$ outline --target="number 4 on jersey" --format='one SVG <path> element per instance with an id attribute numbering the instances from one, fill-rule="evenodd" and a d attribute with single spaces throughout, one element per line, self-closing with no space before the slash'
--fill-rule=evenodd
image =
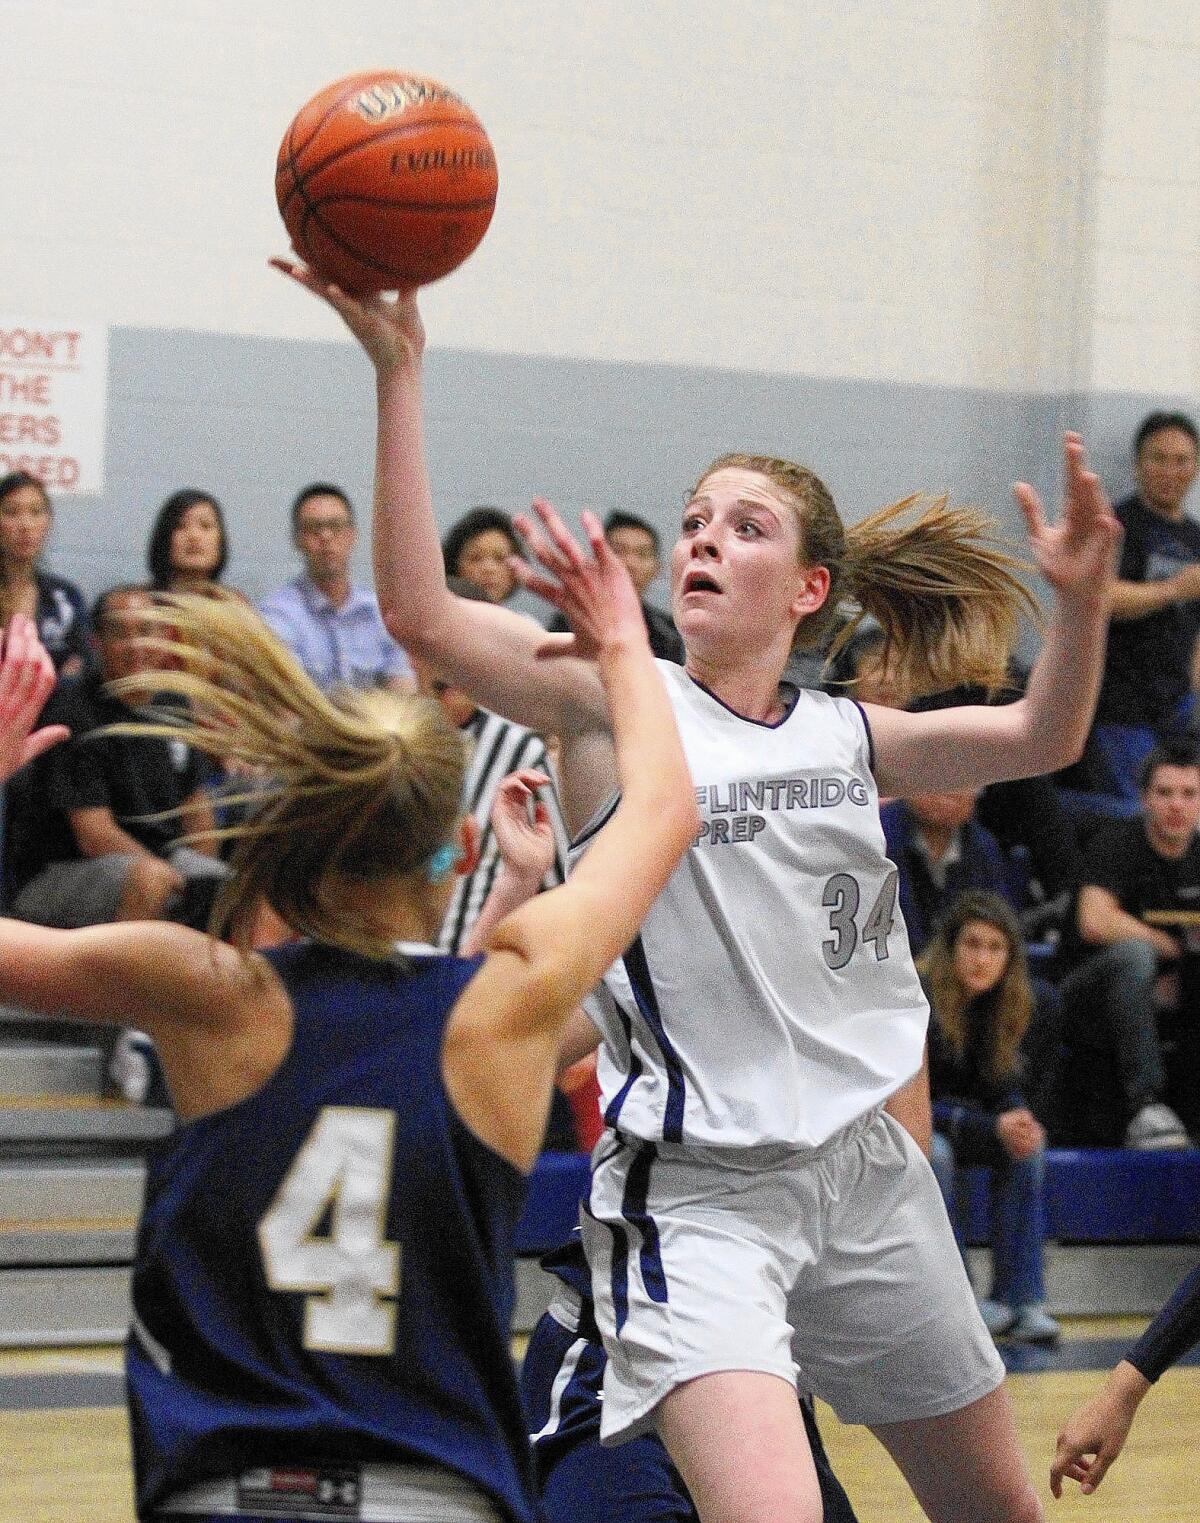
<path id="1" fill-rule="evenodd" d="M 827 965 L 833 970 L 840 970 L 849 962 L 861 941 L 872 944 L 877 962 L 889 957 L 888 939 L 895 920 L 899 873 L 894 869 L 885 879 L 863 926 L 860 937 L 856 917 L 862 900 L 859 882 L 851 874 L 839 873 L 827 879 L 822 896 L 822 905 L 829 910 L 829 928 L 834 937 L 822 942 L 822 952 Z"/>
<path id="2" fill-rule="evenodd" d="M 329 1106 L 321 1112 L 257 1228 L 267 1281 L 273 1290 L 306 1294 L 303 1345 L 308 1350 L 384 1356 L 395 1351 L 396 1305 L 400 1281 L 400 1245 L 383 1239 L 392 1173 L 394 1117 L 389 1110 Z M 317 1229 L 328 1216 L 328 1231 L 318 1236 Z"/>

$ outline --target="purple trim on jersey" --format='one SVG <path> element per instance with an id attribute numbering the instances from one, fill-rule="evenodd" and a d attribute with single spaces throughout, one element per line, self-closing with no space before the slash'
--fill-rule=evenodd
<path id="1" fill-rule="evenodd" d="M 578 835 L 569 842 L 569 851 L 574 852 L 594 837 L 613 816 L 621 800 L 621 794 L 618 790 L 604 803 L 584 826 Z"/>
<path id="2" fill-rule="evenodd" d="M 864 708 L 858 700 L 851 698 L 850 700 L 859 711 L 865 731 L 868 747 L 869 766 L 873 776 L 876 764 L 875 749 L 872 729 Z"/>
<path id="3" fill-rule="evenodd" d="M 705 685 L 689 673 L 686 673 L 693 684 L 729 713 L 745 723 L 772 730 L 779 728 L 791 717 L 803 689 L 798 688 L 794 689 L 788 701 L 784 712 L 777 721 L 769 721 L 753 719 L 740 713 L 722 700 Z"/>
<path id="4" fill-rule="evenodd" d="M 639 1258 L 641 1274 L 646 1291 L 651 1300 L 663 1304 L 669 1300 L 657 1226 L 647 1209 L 651 1168 L 657 1157 L 657 1148 L 651 1143 L 639 1147 L 629 1168 L 622 1204 L 622 1214 L 639 1232 L 642 1242 Z"/>
<path id="5" fill-rule="evenodd" d="M 622 1006 L 614 998 L 613 1003 L 629 1048 L 629 1074 L 620 1089 L 606 1108 L 604 1114 L 605 1124 L 615 1129 L 617 1125 L 622 1107 L 631 1089 L 643 1071 L 641 1060 L 634 1051 L 632 1043 L 632 1020 Z"/>
<path id="6" fill-rule="evenodd" d="M 681 1061 L 664 1027 L 642 940 L 639 935 L 626 952 L 623 962 L 641 1015 L 661 1050 L 668 1081 L 668 1090 L 663 1122 L 663 1141 L 682 1142 L 686 1087 Z"/>

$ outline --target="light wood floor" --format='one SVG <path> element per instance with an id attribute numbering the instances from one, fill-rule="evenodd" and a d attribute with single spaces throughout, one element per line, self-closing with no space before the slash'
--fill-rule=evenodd
<path id="1" fill-rule="evenodd" d="M 1096 1389 L 1100 1373 L 1064 1373 L 1014 1376 L 1010 1383 L 1023 1443 L 1052 1523 L 1193 1523 L 1200 1518 L 1200 1488 L 1196 1486 L 1194 1456 L 1200 1443 L 1200 1368 L 1171 1371 L 1145 1402 L 1129 1444 L 1099 1492 L 1089 1499 L 1075 1494 L 1055 1504 L 1045 1481 L 1057 1426 L 1079 1401 Z M 0 1523 L 132 1523 L 127 1429 L 124 1410 L 104 1408 L 0 1413 Z M 827 1410 L 822 1412 L 822 1426 L 834 1465 L 855 1502 L 862 1523 L 918 1523 L 922 1516 L 889 1459 L 864 1430 L 842 1428 Z M 0 1373 L 70 1368 L 83 1370 L 117 1368 L 116 1355 L 27 1355 L 0 1361 Z"/>

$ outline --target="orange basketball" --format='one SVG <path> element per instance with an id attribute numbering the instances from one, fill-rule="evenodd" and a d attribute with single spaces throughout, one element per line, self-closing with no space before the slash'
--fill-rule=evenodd
<path id="1" fill-rule="evenodd" d="M 297 254 L 327 279 L 356 294 L 430 283 L 453 271 L 478 246 L 492 218 L 497 188 L 497 170 L 492 146 L 478 118 L 456 93 L 434 80 L 398 71 L 376 71 L 348 76 L 321 91 L 301 109 L 286 132 L 278 154 L 275 184 L 278 206 Z"/>

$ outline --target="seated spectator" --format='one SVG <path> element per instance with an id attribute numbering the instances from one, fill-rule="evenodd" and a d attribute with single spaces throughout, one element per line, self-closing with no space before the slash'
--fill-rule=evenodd
<path id="1" fill-rule="evenodd" d="M 443 557 L 447 576 L 469 581 L 482 591 L 486 600 L 496 604 L 507 604 L 518 590 L 517 579 L 509 564 L 510 557 L 523 554 L 508 514 L 496 507 L 482 506 L 471 510 L 453 524 L 443 539 Z"/>
<path id="2" fill-rule="evenodd" d="M 1008 893 L 1008 877 L 1003 855 L 995 837 L 975 819 L 976 792 L 924 793 L 890 801 L 880 811 L 889 856 L 899 871 L 899 901 L 914 957 L 923 951 L 952 902 L 967 889 L 983 889 L 1003 897 Z"/>
<path id="3" fill-rule="evenodd" d="M 934 1128 L 931 1160 L 961 1247 L 962 1233 L 955 1207 L 955 1176 L 959 1167 L 983 1165 L 990 1169 L 992 1290 L 979 1306 L 991 1334 L 1037 1343 L 1056 1343 L 1062 1330 L 1045 1311 L 1043 1262 L 1046 1231 L 1044 1169 L 1045 1132 L 1025 1098 L 1022 1041 L 1033 1026 L 1055 1025 L 1054 994 L 1049 985 L 1039 986 L 1044 1008 L 1034 1015 L 1038 995 L 1028 975 L 1019 927 L 1010 905 L 992 893 L 968 891 L 954 901 L 918 964 L 930 1001 L 929 1066 Z"/>
<path id="4" fill-rule="evenodd" d="M 33 618 L 40 638 L 62 679 L 81 675 L 91 656 L 89 620 L 84 596 L 72 582 L 45 571 L 39 564 L 53 521 L 52 505 L 44 486 L 29 472 L 15 471 L 0 478 L 0 626 L 6 626 L 14 612 Z"/>
<path id="5" fill-rule="evenodd" d="M 1200 525 L 1184 513 L 1185 501 L 1197 474 L 1197 427 L 1191 418 L 1180 412 L 1154 412 L 1142 421 L 1133 440 L 1136 491 L 1114 506 L 1124 534 L 1113 600 L 1104 678 L 1096 713 L 1096 726 L 1138 727 L 1161 739 L 1179 735 L 1191 719 L 1193 658 L 1200 629 Z M 1063 777 L 1071 786 L 1106 792 L 1121 792 L 1124 779 L 1110 776 L 1110 767 L 1093 739 L 1082 762 Z"/>
<path id="6" fill-rule="evenodd" d="M 1073 909 L 1084 865 L 1075 829 L 1050 778 L 1037 776 L 992 783 L 981 792 L 976 807 L 976 819 L 995 837 L 1010 862 L 1020 851 L 1028 864 L 1028 881 L 1025 891 L 1026 902 L 1017 904 L 1024 935 L 1057 933 Z M 1014 670 L 1009 685 L 994 694 L 980 688 L 964 687 L 947 693 L 917 698 L 907 706 L 915 712 L 960 705 L 1013 702 L 1021 695 L 1024 675 Z"/>
<path id="7" fill-rule="evenodd" d="M 259 607 L 263 618 L 321 688 L 342 684 L 354 688 L 381 686 L 405 694 L 416 690 L 416 679 L 406 652 L 386 631 L 374 593 L 350 582 L 350 563 L 356 539 L 354 510 L 347 496 L 336 486 L 316 482 L 300 491 L 292 506 L 293 543 L 304 561 L 304 573 L 266 597 Z"/>
<path id="8" fill-rule="evenodd" d="M 1187 1129 L 1200 1130 L 1200 791 L 1200 760 L 1190 746 L 1161 747 L 1149 757 L 1142 775 L 1141 813 L 1133 819 L 1105 821 L 1089 839 L 1072 935 L 1064 950 L 1069 970 L 1061 984 L 1064 1007 L 1064 1039 L 1068 1052 L 1050 1128 L 1056 1143 L 1123 1145 L 1146 1149 L 1187 1147 Z"/>
<path id="9" fill-rule="evenodd" d="M 829 660 L 821 685 L 827 691 L 835 695 L 849 696 L 858 702 L 894 708 L 905 708 L 908 696 L 895 671 L 895 663 L 887 659 L 885 633 L 876 621 L 869 619 L 862 622 L 849 639 Z"/>
<path id="10" fill-rule="evenodd" d="M 645 591 L 658 577 L 661 571 L 660 542 L 657 531 L 646 521 L 628 512 L 617 510 L 608 515 L 604 526 L 605 538 L 629 573 L 641 602 L 652 652 L 657 657 L 682 665 L 684 661 L 683 643 L 669 615 L 645 599 Z M 565 618 L 557 612 L 547 623 L 547 629 L 553 632 L 567 632 L 569 627 Z"/>
<path id="11" fill-rule="evenodd" d="M 174 919 L 204 927 L 219 883 L 228 875 L 224 864 L 206 850 L 182 844 L 183 836 L 213 828 L 212 809 L 200 785 L 199 762 L 193 751 L 151 735 L 96 735 L 105 726 L 144 719 L 155 695 L 147 691 L 112 693 L 107 684 L 139 674 L 155 664 L 140 635 L 136 612 L 152 604 L 148 590 L 125 586 L 103 592 L 94 605 L 96 665 L 75 684 L 58 692 L 47 707 L 46 721 L 68 725 L 72 738 L 39 761 L 13 815 L 7 853 L 13 916 L 45 926 L 75 928 L 121 920 Z"/>
<path id="12" fill-rule="evenodd" d="M 175 592 L 204 592 L 221 581 L 228 559 L 227 531 L 220 504 L 209 494 L 192 489 L 181 489 L 166 499 L 158 511 L 147 546 L 147 562 L 153 590 Z"/>

